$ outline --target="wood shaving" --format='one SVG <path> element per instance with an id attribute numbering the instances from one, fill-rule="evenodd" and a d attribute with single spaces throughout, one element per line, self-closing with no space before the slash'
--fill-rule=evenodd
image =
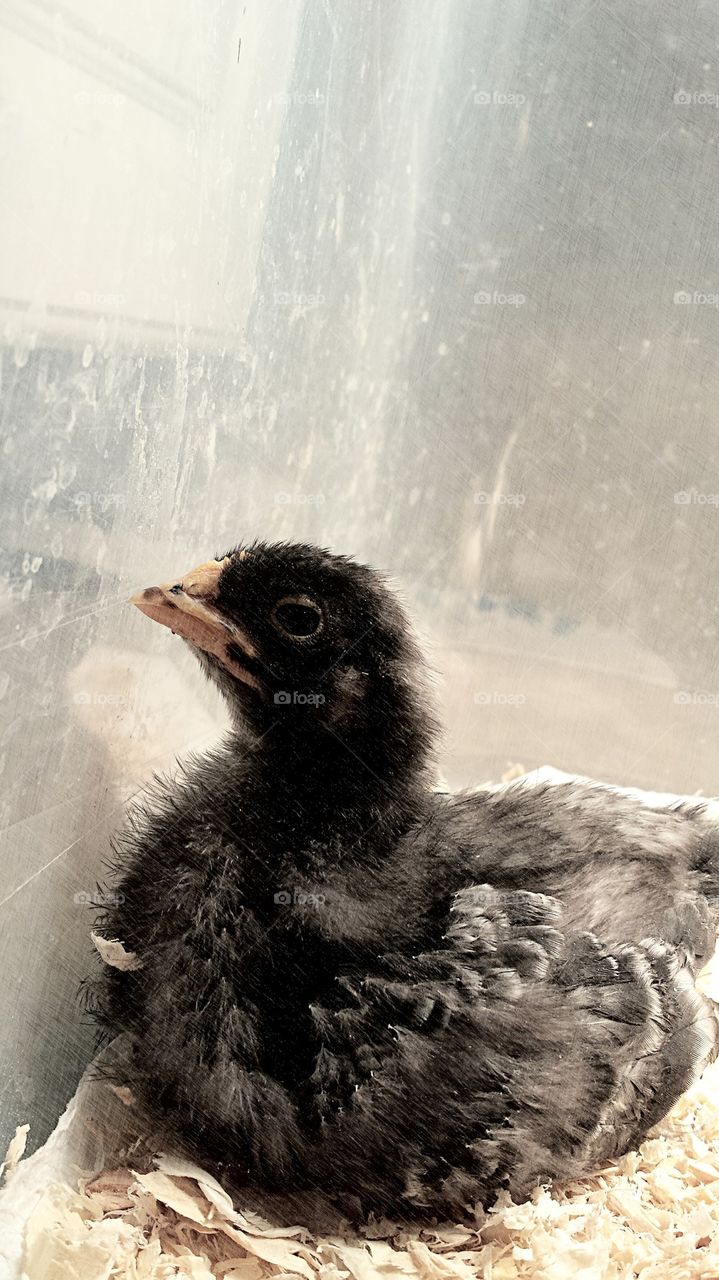
<path id="1" fill-rule="evenodd" d="M 113 1084 L 111 1083 L 109 1087 L 125 1106 L 129 1107 L 135 1105 L 135 1097 L 132 1091 L 128 1086 Z"/>
<path id="2" fill-rule="evenodd" d="M 136 970 L 142 968 L 142 962 L 135 953 L 127 950 L 121 940 L 107 939 L 91 931 L 91 939 L 102 960 L 109 966 L 125 971 Z"/>
<path id="3" fill-rule="evenodd" d="M 521 777 L 525 776 L 526 771 L 523 764 L 508 762 L 507 768 L 501 776 L 501 783 L 509 783 Z"/>
<path id="4" fill-rule="evenodd" d="M 29 1123 L 17 1127 L 15 1133 L 8 1146 L 4 1159 L 0 1165 L 0 1178 L 10 1178 L 14 1172 L 24 1153 L 30 1127 Z"/>

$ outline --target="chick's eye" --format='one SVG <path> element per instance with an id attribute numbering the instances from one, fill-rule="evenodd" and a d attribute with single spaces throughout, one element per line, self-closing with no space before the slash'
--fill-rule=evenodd
<path id="1" fill-rule="evenodd" d="M 274 625 L 281 631 L 294 639 L 307 639 L 315 637 L 323 628 L 323 616 L 320 607 L 308 597 L 303 596 L 281 598 L 273 608 L 271 616 Z"/>

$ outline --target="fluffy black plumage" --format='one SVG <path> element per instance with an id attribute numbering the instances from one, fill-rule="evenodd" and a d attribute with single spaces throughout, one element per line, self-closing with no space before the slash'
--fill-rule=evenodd
<path id="1" fill-rule="evenodd" d="M 458 1216 L 506 1188 L 519 1200 L 542 1182 L 590 1171 L 639 1143 L 714 1054 L 714 1011 L 694 988 L 694 976 L 714 947 L 710 902 L 719 893 L 718 845 L 699 804 L 655 812 L 626 796 L 581 783 L 451 796 L 432 792 L 430 754 L 435 735 L 420 656 L 398 603 L 374 571 L 310 546 L 256 544 L 138 598 L 139 607 L 185 636 L 228 701 L 236 728 L 214 752 L 187 764 L 178 779 L 160 782 L 118 843 L 122 893 L 103 919 L 103 932 L 136 953 L 141 968 L 104 973 L 95 1011 L 109 1035 L 126 1032 L 133 1052 L 123 1076 L 143 1105 L 201 1159 L 221 1168 L 230 1182 L 274 1190 L 321 1190 L 354 1213 Z"/>

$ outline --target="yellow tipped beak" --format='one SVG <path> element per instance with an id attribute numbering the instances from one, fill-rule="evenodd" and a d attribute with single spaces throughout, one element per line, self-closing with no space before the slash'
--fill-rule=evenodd
<path id="1" fill-rule="evenodd" d="M 216 607 L 219 579 L 225 565 L 218 561 L 209 561 L 192 570 L 179 579 L 142 590 L 131 597 L 130 602 L 152 620 L 166 626 L 199 649 L 216 657 L 234 676 L 259 689 L 259 683 L 228 650 L 231 645 L 251 659 L 257 656 L 255 648 L 242 628 L 225 617 Z"/>

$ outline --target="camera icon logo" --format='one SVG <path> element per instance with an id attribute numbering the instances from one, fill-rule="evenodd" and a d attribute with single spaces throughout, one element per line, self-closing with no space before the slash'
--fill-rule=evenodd
<path id="1" fill-rule="evenodd" d="M 288 705 L 292 703 L 292 695 L 286 691 L 281 691 L 274 694 L 274 703 L 277 705 Z"/>
<path id="2" fill-rule="evenodd" d="M 274 904 L 286 906 L 292 904 L 292 894 L 286 890 L 282 890 L 274 894 Z"/>

